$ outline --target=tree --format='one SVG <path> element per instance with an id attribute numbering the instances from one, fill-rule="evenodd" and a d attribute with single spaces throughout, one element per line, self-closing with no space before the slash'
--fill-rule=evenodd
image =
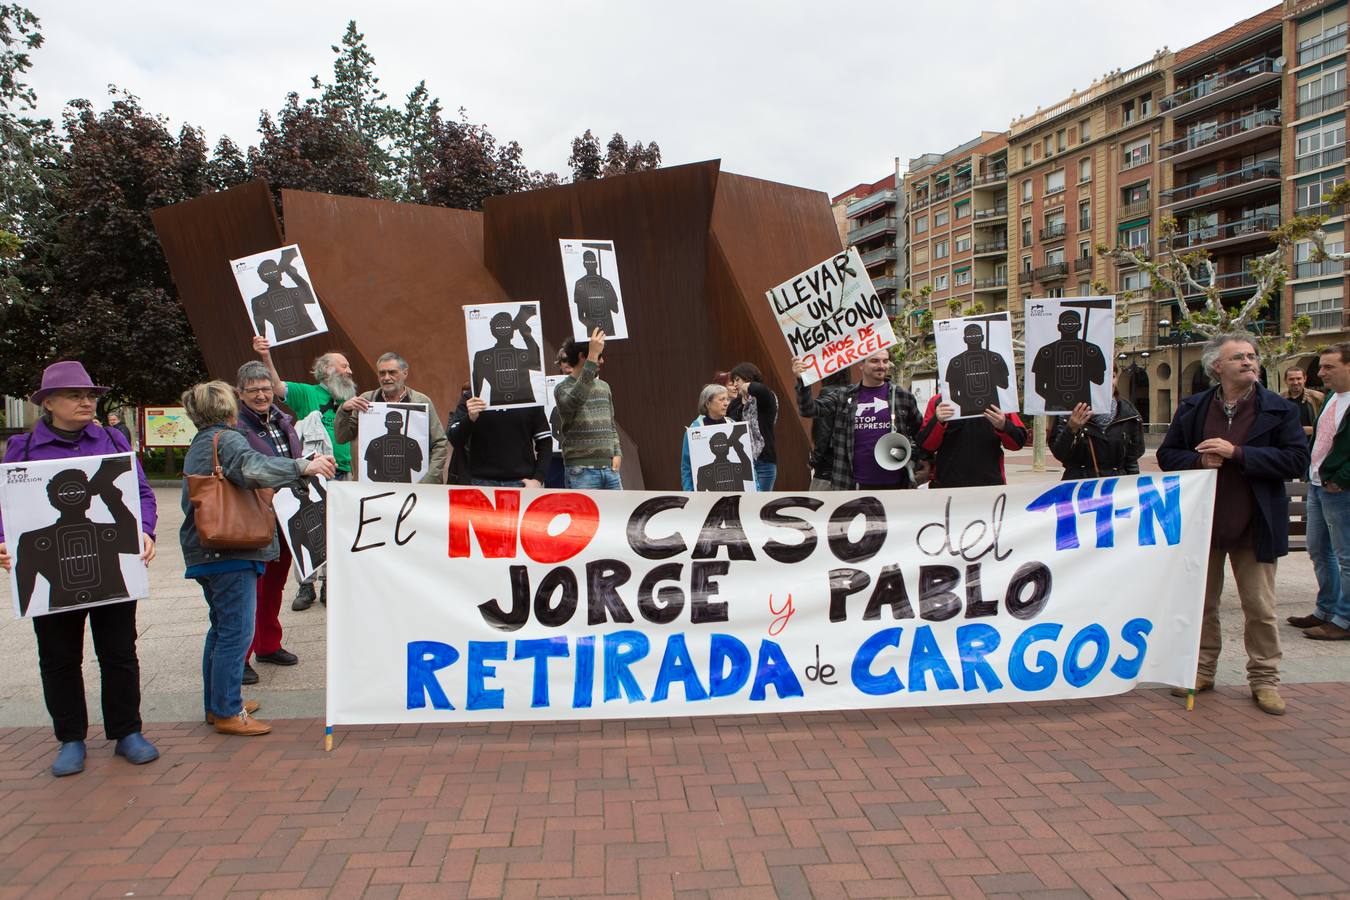
<path id="1" fill-rule="evenodd" d="M 393 149 L 400 122 L 399 112 L 386 104 L 387 95 L 381 88 L 374 70 L 376 61 L 355 21 L 350 20 L 339 45 L 332 45 L 331 50 L 335 54 L 332 83 L 323 83 L 318 76 L 311 76 L 312 87 L 319 92 L 318 103 L 326 115 L 346 123 L 354 139 L 364 150 L 368 168 L 381 185 L 376 195 L 399 200 L 400 183 Z"/>
<path id="2" fill-rule="evenodd" d="M 371 166 L 368 152 L 342 114 L 313 100 L 302 103 L 297 93 L 290 93 L 275 119 L 265 111 L 259 119 L 259 145 L 250 148 L 247 155 L 249 171 L 252 177 L 268 179 L 280 213 L 280 189 L 286 188 L 363 197 L 381 197 L 381 182 Z"/>
<path id="3" fill-rule="evenodd" d="M 602 158 L 599 141 L 588 128 L 583 134 L 572 141 L 572 154 L 568 159 L 573 181 L 584 181 L 659 168 L 661 164 L 661 151 L 655 141 L 644 145 L 640 140 L 629 145 L 620 133 L 614 133 L 606 147 Z"/>
<path id="4" fill-rule="evenodd" d="M 936 345 L 933 335 L 934 316 L 931 302 L 932 286 L 926 283 L 915 292 L 907 288 L 899 292 L 897 313 L 891 320 L 897 343 L 888 350 L 901 385 L 907 389 L 911 386 L 914 376 L 920 372 L 935 371 L 937 367 Z M 953 298 L 947 302 L 948 315 L 954 317 L 985 313 L 985 304 L 978 302 L 963 306 L 959 299 Z M 1014 339 L 1014 348 L 1021 350 L 1021 341 Z"/>
<path id="5" fill-rule="evenodd" d="M 572 153 L 568 160 L 574 182 L 600 179 L 603 175 L 603 163 L 598 140 L 588 128 L 584 134 L 575 138 L 572 143 Z"/>
<path id="6" fill-rule="evenodd" d="M 43 195 L 43 181 L 57 150 L 50 120 L 33 118 L 29 115 L 36 107 L 36 92 L 23 80 L 32 64 L 29 52 L 39 49 L 43 42 L 39 19 L 20 5 L 0 5 L 0 304 L 23 303 L 22 288 L 16 270 L 25 242 L 31 240 L 48 205 Z"/>

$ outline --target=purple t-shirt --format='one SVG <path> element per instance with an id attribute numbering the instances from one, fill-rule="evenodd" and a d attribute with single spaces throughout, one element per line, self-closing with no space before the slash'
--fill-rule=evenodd
<path id="1" fill-rule="evenodd" d="M 860 387 L 855 410 L 853 464 L 853 478 L 859 485 L 880 487 L 896 485 L 900 480 L 900 472 L 887 470 L 877 465 L 874 458 L 875 446 L 879 439 L 891 430 L 889 403 L 890 384 L 883 384 L 874 388 Z"/>

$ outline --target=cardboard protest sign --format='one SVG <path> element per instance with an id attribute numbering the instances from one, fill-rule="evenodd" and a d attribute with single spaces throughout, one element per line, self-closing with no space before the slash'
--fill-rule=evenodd
<path id="1" fill-rule="evenodd" d="M 856 248 L 850 248 L 847 252 L 835 255 L 777 286 L 766 293 L 793 356 L 802 358 L 806 367 L 800 377 L 808 385 L 856 363 L 896 342 L 890 319 L 869 278 Z"/>
<path id="2" fill-rule="evenodd" d="M 749 425 L 742 422 L 727 422 L 722 424 L 693 426 L 686 429 L 695 491 L 743 492 L 756 490 Z"/>
<path id="3" fill-rule="evenodd" d="M 300 480 L 276 491 L 273 496 L 273 507 L 277 517 L 281 534 L 292 554 L 293 566 L 298 581 L 304 583 L 312 581 L 315 576 L 323 572 L 326 562 L 326 512 L 329 481 L 321 476 L 306 476 Z"/>
<path id="4" fill-rule="evenodd" d="M 429 419 L 426 405 L 419 403 L 399 403 L 373 402 L 358 417 L 357 479 L 363 481 L 398 483 L 417 483 L 426 472 L 429 461 Z"/>
<path id="5" fill-rule="evenodd" d="M 489 411 L 543 405 L 544 383 L 541 351 L 537 337 L 541 329 L 538 305 L 533 303 L 491 303 L 463 307 L 464 311 L 472 395 L 486 401 Z"/>
<path id="6" fill-rule="evenodd" d="M 11 557 L 10 584 L 16 617 L 26 618 L 149 597 L 147 570 L 141 559 L 143 527 L 140 512 L 139 484 L 133 453 L 19 462 L 0 465 L 0 514 L 3 518 L 6 544 Z"/>
<path id="7" fill-rule="evenodd" d="M 1014 355 L 1009 312 L 1003 312 L 940 320 L 935 323 L 936 348 L 942 396 L 958 407 L 958 418 L 980 417 L 988 406 L 995 405 L 1005 412 L 1014 412 L 1018 410 Z"/>
<path id="8" fill-rule="evenodd" d="M 1029 414 L 1069 415 L 1078 403 L 1088 403 L 1094 411 L 1104 412 L 1110 409 L 1113 386 L 1111 376 L 1115 334 L 1115 296 L 1095 297 L 1030 299 L 1025 302 L 1025 365 L 1024 411 Z"/>
<path id="9" fill-rule="evenodd" d="M 1064 700 L 1120 694 L 1146 682 L 1192 687 L 1195 681 L 1216 475 L 1211 469 L 1095 480 L 974 487 L 950 491 L 827 492 L 814 495 L 560 491 L 333 482 L 328 501 L 335 553 L 329 578 L 327 697 L 328 724 L 469 722 L 686 716 Z"/>
<path id="10" fill-rule="evenodd" d="M 595 328 L 601 328 L 609 339 L 623 339 L 629 336 L 623 304 L 615 250 L 612 240 L 562 239 L 560 245 L 565 283 L 569 292 L 570 302 L 569 307 L 573 325 L 573 338 L 583 341 L 587 341 Z"/>
<path id="11" fill-rule="evenodd" d="M 565 380 L 569 376 L 563 375 L 547 375 L 545 379 L 544 406 L 546 415 L 553 437 L 555 452 L 560 452 L 562 436 L 560 413 L 556 402 L 555 391 L 558 384 Z"/>
<path id="12" fill-rule="evenodd" d="M 328 331 L 324 315 L 312 288 L 306 268 L 296 244 L 229 261 L 255 334 L 266 337 L 274 347 Z"/>

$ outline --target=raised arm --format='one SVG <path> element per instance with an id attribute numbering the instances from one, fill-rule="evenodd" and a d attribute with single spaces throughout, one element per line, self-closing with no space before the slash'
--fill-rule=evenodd
<path id="1" fill-rule="evenodd" d="M 275 396 L 280 399 L 285 400 L 287 395 L 287 388 L 286 383 L 279 375 L 270 354 L 270 343 L 263 334 L 253 338 L 253 349 L 259 356 L 267 369 Z"/>

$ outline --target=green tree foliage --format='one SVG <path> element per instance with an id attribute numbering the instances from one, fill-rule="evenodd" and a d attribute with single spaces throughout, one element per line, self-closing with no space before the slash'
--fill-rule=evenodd
<path id="1" fill-rule="evenodd" d="M 615 133 L 608 143 L 602 156 L 599 140 L 588 128 L 584 134 L 574 138 L 568 164 L 571 170 L 573 181 L 584 181 L 659 168 L 661 164 L 661 150 L 655 141 L 646 144 L 638 140 L 630 146 L 620 133 Z"/>

